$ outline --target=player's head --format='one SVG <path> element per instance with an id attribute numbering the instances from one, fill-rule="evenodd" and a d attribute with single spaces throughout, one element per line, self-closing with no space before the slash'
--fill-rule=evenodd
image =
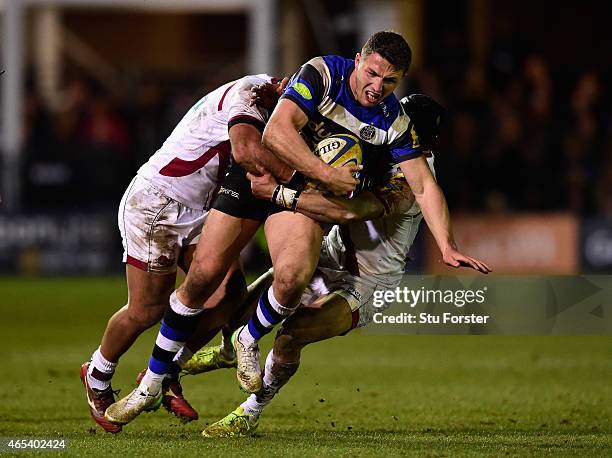
<path id="1" fill-rule="evenodd" d="M 395 32 L 385 31 L 376 33 L 370 37 L 363 47 L 360 53 L 357 53 L 355 60 L 355 70 L 351 76 L 350 84 L 354 96 L 358 103 L 367 107 L 372 107 L 392 93 L 408 70 L 411 59 L 411 49 L 403 37 Z"/>
<path id="2" fill-rule="evenodd" d="M 421 146 L 426 150 L 430 150 L 435 147 L 437 141 L 439 136 L 441 122 L 443 121 L 445 113 L 444 108 L 432 98 L 426 95 L 420 94 L 412 94 L 401 99 L 400 102 L 404 110 L 414 124 Z"/>
<path id="3" fill-rule="evenodd" d="M 402 35 L 392 31 L 381 31 L 372 35 L 363 46 L 360 55 L 364 57 L 377 53 L 391 64 L 395 69 L 403 72 L 401 76 L 404 76 L 408 70 L 411 62 L 412 54 L 410 47 Z"/>

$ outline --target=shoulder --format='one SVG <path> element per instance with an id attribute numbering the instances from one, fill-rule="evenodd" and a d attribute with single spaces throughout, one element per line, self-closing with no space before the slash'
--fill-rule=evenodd
<path id="1" fill-rule="evenodd" d="M 334 55 L 329 55 L 325 56 L 321 56 L 313 58 L 306 62 L 303 67 L 310 67 L 317 71 L 324 79 L 333 79 L 336 77 L 344 75 L 354 66 L 354 60 Z"/>
<path id="2" fill-rule="evenodd" d="M 328 55 L 320 57 L 320 58 L 330 70 L 330 71 L 343 73 L 350 68 L 354 67 L 354 60 L 346 58 L 341 56 L 333 55 Z"/>
<path id="3" fill-rule="evenodd" d="M 408 137 L 414 143 L 415 139 L 414 134 L 413 124 L 408 115 L 404 110 L 396 96 L 392 94 L 381 103 L 381 107 L 384 116 L 387 120 L 389 127 L 389 138 L 391 142 L 395 141 L 402 137 Z"/>

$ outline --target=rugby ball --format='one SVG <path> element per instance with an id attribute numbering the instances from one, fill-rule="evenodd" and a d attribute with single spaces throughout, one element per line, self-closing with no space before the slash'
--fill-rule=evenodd
<path id="1" fill-rule="evenodd" d="M 320 141 L 316 146 L 314 150 L 315 155 L 332 167 L 341 167 L 350 164 L 361 165 L 363 161 L 363 151 L 359 137 L 349 134 L 335 134 Z M 323 190 L 323 186 L 316 182 L 309 181 L 306 186 L 312 189 Z"/>

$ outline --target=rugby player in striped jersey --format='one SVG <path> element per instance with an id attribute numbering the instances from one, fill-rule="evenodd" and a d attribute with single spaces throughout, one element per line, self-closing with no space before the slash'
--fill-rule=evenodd
<path id="1" fill-rule="evenodd" d="M 323 222 L 343 221 L 348 224 L 333 227 L 324 240 L 317 270 L 301 300 L 302 306 L 283 322 L 265 364 L 262 389 L 250 396 L 230 414 L 205 429 L 203 435 L 209 437 L 230 437 L 250 435 L 257 428 L 261 414 L 278 392 L 296 372 L 299 366 L 301 351 L 306 345 L 345 334 L 352 329 L 364 326 L 372 321 L 374 313 L 382 311 L 385 307 L 375 307 L 373 299 L 376 292 L 393 290 L 398 287 L 403 276 L 408 252 L 416 236 L 422 216 L 420 207 L 406 182 L 400 166 L 396 164 L 387 172 L 382 184 L 369 191 L 363 191 L 354 199 L 331 198 L 316 194 L 303 194 L 298 202 L 298 211 Z M 442 109 L 433 99 L 423 95 L 414 94 L 401 100 L 403 107 L 415 124 L 430 172 L 435 176 L 432 149 L 437 138 Z M 270 199 L 277 185 L 270 175 L 259 177 L 250 175 L 255 193 L 258 197 Z M 191 364 L 190 371 L 201 372 L 203 368 Z M 481 263 L 484 268 L 479 271 L 490 272 L 489 267 Z M 373 219 L 366 221 L 359 221 L 368 217 Z M 194 360 L 199 361 L 196 353 Z"/>

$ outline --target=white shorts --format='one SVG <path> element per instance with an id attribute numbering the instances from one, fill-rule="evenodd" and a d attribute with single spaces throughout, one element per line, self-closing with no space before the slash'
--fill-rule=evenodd
<path id="1" fill-rule="evenodd" d="M 177 268 L 177 261 L 182 250 L 190 245 L 197 244 L 208 210 L 190 208 L 179 202 L 172 199 L 156 188 L 147 180 L 137 175 L 131 182 L 123 196 L 118 210 L 118 223 L 124 249 L 123 261 L 142 270 L 158 274 L 165 274 L 175 272 Z"/>
<path id="2" fill-rule="evenodd" d="M 310 304 L 320 297 L 330 294 L 335 294 L 345 299 L 351 309 L 353 321 L 351 329 L 364 326 L 373 321 L 374 313 L 381 312 L 391 304 L 386 303 L 378 308 L 373 305 L 375 291 L 383 291 L 395 289 L 399 284 L 401 276 L 398 276 L 396 281 L 390 283 L 386 280 L 374 279 L 355 276 L 344 270 L 338 270 L 322 267 L 318 267 L 309 285 L 302 296 L 301 304 Z"/>

